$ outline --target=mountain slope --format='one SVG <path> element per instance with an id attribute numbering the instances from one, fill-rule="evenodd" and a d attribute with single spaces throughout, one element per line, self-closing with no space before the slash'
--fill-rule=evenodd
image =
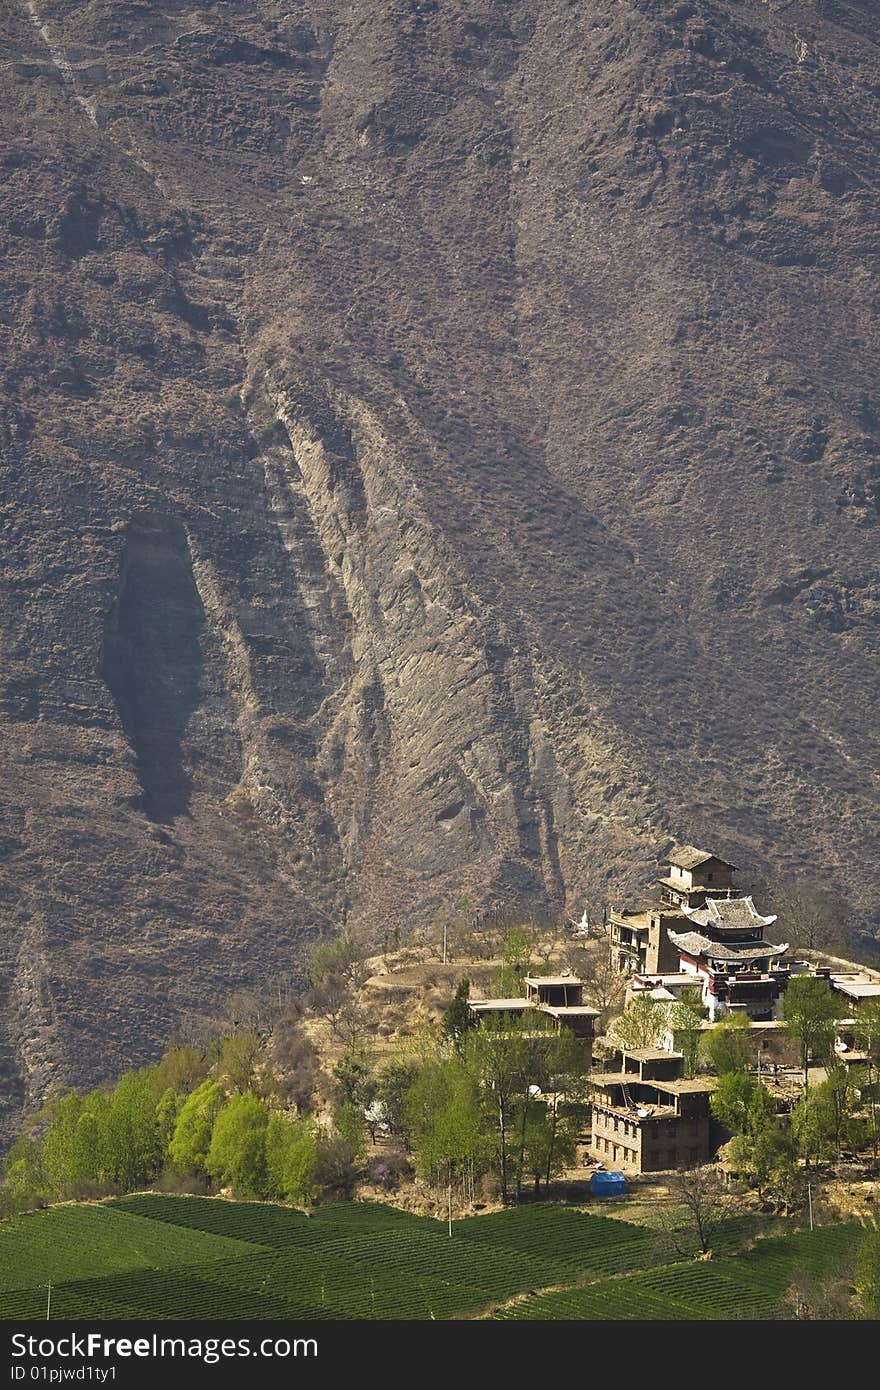
<path id="1" fill-rule="evenodd" d="M 211 1013 L 233 988 L 301 971 L 303 944 L 350 914 L 372 932 L 417 921 L 466 887 L 477 900 L 572 906 L 646 877 L 671 836 L 704 841 L 735 858 L 747 878 L 809 871 L 846 890 L 863 917 L 875 912 L 877 521 L 880 432 L 877 251 L 880 55 L 869 3 L 704 2 L 354 3 L 14 0 L 2 10 L 3 212 L 0 417 L 4 504 L 2 825 L 7 1089 L 13 1102 L 38 1096 L 53 1079 L 93 1080 L 151 1052 L 183 1015 Z"/>

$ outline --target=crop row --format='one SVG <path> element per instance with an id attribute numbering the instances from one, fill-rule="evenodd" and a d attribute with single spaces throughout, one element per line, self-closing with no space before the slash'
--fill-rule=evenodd
<path id="1" fill-rule="evenodd" d="M 89 1280 L 70 1281 L 53 1287 L 52 1312 L 58 1318 L 109 1316 L 116 1318 L 249 1318 L 281 1320 L 323 1318 L 450 1318 L 463 1311 L 479 1311 L 490 1300 L 485 1288 L 452 1283 L 436 1275 L 368 1268 L 328 1259 L 313 1251 L 288 1251 L 228 1262 L 214 1262 L 200 1267 L 131 1271 Z M 0 1314 L 5 1318 L 36 1318 L 45 1306 L 45 1291 L 30 1289 L 0 1294 Z"/>
<path id="2" fill-rule="evenodd" d="M 457 1235 L 475 1244 L 497 1246 L 529 1256 L 539 1252 L 579 1272 L 596 1274 L 615 1273 L 644 1267 L 669 1258 L 661 1237 L 625 1222 L 556 1208 L 535 1206 L 459 1222 L 455 1229 Z"/>
<path id="3" fill-rule="evenodd" d="M 120 1199 L 109 1205 L 110 1209 L 134 1214 L 166 1226 L 242 1240 L 254 1245 L 279 1246 L 300 1240 L 311 1219 L 303 1213 L 290 1208 L 259 1203 L 233 1202 L 210 1198 L 139 1195 Z"/>
<path id="4" fill-rule="evenodd" d="M 535 1289 L 566 1285 L 559 1293 L 527 1296 L 498 1315 L 508 1318 L 696 1319 L 774 1316 L 795 1269 L 806 1268 L 819 1275 L 832 1271 L 851 1250 L 860 1229 L 854 1224 L 762 1240 L 750 1252 L 705 1262 L 666 1263 L 656 1235 L 622 1221 L 539 1205 L 456 1222 L 451 1239 L 442 1223 L 369 1203 L 324 1208 L 311 1217 L 287 1208 L 205 1199 L 146 1196 L 98 1206 L 55 1208 L 0 1224 L 0 1317 L 38 1318 L 45 1306 L 45 1284 L 53 1280 L 53 1316 L 73 1318 L 444 1318 L 469 1313 Z M 728 1249 L 751 1228 L 731 1225 L 723 1235 Z M 583 1278 L 620 1271 L 625 1277 L 582 1285 Z"/>
<path id="5" fill-rule="evenodd" d="M 579 1289 L 566 1290 L 518 1302 L 495 1316 L 507 1319 L 589 1319 L 628 1320 L 636 1318 L 750 1320 L 778 1317 L 780 1301 L 796 1270 L 806 1268 L 820 1276 L 831 1271 L 851 1248 L 855 1230 L 852 1224 L 763 1241 L 746 1254 L 704 1264 L 696 1262 L 662 1267 L 621 1279 L 597 1282 Z"/>
<path id="6" fill-rule="evenodd" d="M 443 1279 L 439 1274 L 381 1269 L 374 1270 L 324 1258 L 323 1253 L 303 1252 L 298 1259 L 290 1251 L 269 1257 L 222 1266 L 209 1266 L 200 1271 L 202 1277 L 257 1294 L 269 1289 L 274 1297 L 306 1299 L 321 1310 L 322 1316 L 339 1318 L 424 1319 L 448 1317 L 464 1311 L 479 1311 L 490 1301 L 484 1286 L 472 1287 Z"/>
<path id="7" fill-rule="evenodd" d="M 454 1283 L 470 1284 L 485 1288 L 491 1296 L 529 1287 L 538 1287 L 570 1282 L 577 1278 L 577 1271 L 538 1252 L 527 1255 L 493 1246 L 480 1246 L 439 1235 L 428 1236 L 407 1231 L 396 1235 L 388 1232 L 362 1237 L 349 1236 L 328 1242 L 320 1247 L 321 1257 L 349 1262 L 377 1271 L 385 1269 L 403 1271 L 415 1275 L 432 1274 Z"/>
<path id="8" fill-rule="evenodd" d="M 201 1232 L 186 1231 L 104 1206 L 64 1206 L 34 1212 L 0 1223 L 0 1288 L 9 1290 L 49 1282 L 58 1283 L 91 1275 L 149 1266 L 200 1263 L 213 1259 L 234 1258 L 255 1250 L 253 1244 Z"/>

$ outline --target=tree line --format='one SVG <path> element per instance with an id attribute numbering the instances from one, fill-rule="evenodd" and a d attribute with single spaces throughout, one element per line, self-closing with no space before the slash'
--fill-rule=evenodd
<path id="1" fill-rule="evenodd" d="M 348 1040 L 328 1079 L 315 1083 L 312 1057 L 295 1032 L 275 1048 L 285 1064 L 279 1067 L 256 1032 L 236 1030 L 202 1049 L 188 1045 L 171 1046 L 159 1063 L 125 1073 L 116 1084 L 82 1093 L 59 1090 L 28 1122 L 6 1158 L 0 1200 L 5 1214 L 58 1200 L 94 1198 L 153 1187 L 178 1192 L 230 1191 L 235 1197 L 282 1200 L 301 1206 L 350 1194 L 359 1175 L 389 1188 L 414 1172 L 429 1185 L 451 1189 L 461 1200 L 472 1201 L 479 1190 L 498 1192 L 504 1201 L 520 1197 L 526 1187 L 539 1194 L 572 1159 L 586 1118 L 582 1095 L 587 1052 L 568 1032 L 557 1033 L 542 1015 L 501 1028 L 470 1029 L 467 1024 L 467 980 L 462 982 L 441 1026 L 427 1029 L 378 1064 L 359 1038 Z M 369 1137 L 381 1129 L 397 1141 L 370 1157 Z"/>
<path id="2" fill-rule="evenodd" d="M 323 1193 L 350 1190 L 363 1140 L 362 1129 L 341 1106 L 333 1125 L 321 1127 L 313 1117 L 292 1113 L 284 1104 L 275 1075 L 256 1033 L 236 1032 L 218 1040 L 207 1052 L 187 1045 L 171 1047 L 159 1063 L 125 1073 L 116 1084 L 82 1093 L 60 1090 L 29 1121 L 6 1157 L 0 1194 L 4 1214 L 59 1200 L 105 1196 L 156 1186 L 164 1190 L 202 1192 L 229 1187 L 239 1197 L 280 1199 L 306 1205 Z"/>

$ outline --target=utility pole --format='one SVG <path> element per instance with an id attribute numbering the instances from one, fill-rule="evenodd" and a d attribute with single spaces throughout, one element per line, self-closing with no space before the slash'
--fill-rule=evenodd
<path id="1" fill-rule="evenodd" d="M 444 916 L 443 929 L 443 954 L 442 959 L 444 964 L 447 963 L 447 942 L 448 922 Z"/>
<path id="2" fill-rule="evenodd" d="M 809 1222 L 809 1228 L 811 1232 L 814 1229 L 813 1220 L 812 1195 L 812 1184 L 808 1182 L 807 1186 L 808 1198 Z"/>
<path id="3" fill-rule="evenodd" d="M 50 1320 L 51 1298 L 52 1285 L 50 1280 L 48 1284 L 47 1299 L 46 1320 Z"/>
<path id="4" fill-rule="evenodd" d="M 448 1234 L 451 1239 L 452 1236 L 452 1190 L 451 1179 L 448 1186 Z"/>

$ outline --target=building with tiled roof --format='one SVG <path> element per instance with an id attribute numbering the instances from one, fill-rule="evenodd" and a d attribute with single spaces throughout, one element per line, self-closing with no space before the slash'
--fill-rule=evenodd
<path id="1" fill-rule="evenodd" d="M 612 958 L 621 971 L 654 974 L 674 972 L 678 967 L 678 956 L 669 938 L 669 930 L 685 930 L 687 925 L 683 916 L 684 908 L 702 908 L 710 893 L 717 898 L 732 895 L 734 866 L 716 855 L 691 845 L 674 846 L 666 857 L 666 872 L 657 880 L 652 900 L 636 905 L 610 906 L 608 917 L 610 926 Z"/>
<path id="2" fill-rule="evenodd" d="M 746 1012 L 753 1020 L 772 1020 L 790 973 L 790 965 L 784 959 L 788 951 L 788 944 L 777 945 L 764 939 L 764 933 L 776 920 L 776 916 L 761 916 L 750 896 L 706 900 L 699 908 L 683 905 L 684 931 L 669 930 L 669 940 L 678 953 L 680 971 L 694 975 L 701 984 L 703 1001 L 712 1021 L 729 1010 Z"/>

